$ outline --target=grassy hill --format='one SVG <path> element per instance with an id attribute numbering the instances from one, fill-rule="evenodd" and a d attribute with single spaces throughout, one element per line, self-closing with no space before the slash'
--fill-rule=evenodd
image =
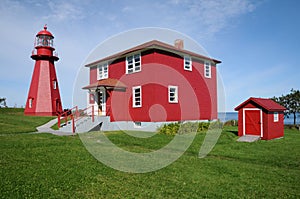
<path id="1" fill-rule="evenodd" d="M 56 136 L 49 134 L 33 134 L 5 133 L 0 136 L 1 159 L 0 157 L 1 173 L 0 192 L 2 198 L 205 198 L 215 198 L 300 198 L 300 132 L 296 130 L 286 130 L 284 138 L 270 141 L 260 141 L 253 143 L 242 143 L 236 142 L 236 127 L 226 127 L 212 152 L 204 159 L 198 159 L 199 150 L 205 136 L 205 132 L 200 132 L 188 150 L 176 161 L 167 167 L 154 172 L 142 174 L 136 174 L 120 172 L 106 166 L 94 158 L 86 149 L 78 136 Z M 149 139 L 131 137 L 123 132 L 109 132 L 105 135 L 117 145 L 129 151 L 142 152 L 162 147 L 171 140 L 172 136 L 159 134 Z"/>
<path id="2" fill-rule="evenodd" d="M 22 133 L 35 132 L 37 127 L 49 121 L 56 117 L 46 117 L 28 116 L 24 116 L 24 109 L 22 108 L 0 108 L 0 134 L 9 134 Z"/>

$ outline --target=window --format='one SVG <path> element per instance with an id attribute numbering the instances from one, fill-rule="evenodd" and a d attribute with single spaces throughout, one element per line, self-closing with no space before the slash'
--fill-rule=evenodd
<path id="1" fill-rule="evenodd" d="M 134 128 L 141 128 L 142 125 L 141 122 L 134 122 Z"/>
<path id="2" fill-rule="evenodd" d="M 204 73 L 206 78 L 211 78 L 211 66 L 210 62 L 205 61 L 204 64 Z"/>
<path id="3" fill-rule="evenodd" d="M 274 122 L 278 122 L 279 121 L 279 117 L 278 112 L 274 112 L 273 116 L 273 120 Z"/>
<path id="4" fill-rule="evenodd" d="M 108 65 L 109 64 L 106 63 L 98 65 L 98 80 L 105 79 L 109 78 L 108 77 Z"/>
<path id="5" fill-rule="evenodd" d="M 192 71 L 192 61 L 190 56 L 184 56 L 184 70 Z"/>
<path id="6" fill-rule="evenodd" d="M 57 88 L 57 81 L 55 80 L 53 80 L 53 89 L 56 90 Z"/>
<path id="7" fill-rule="evenodd" d="M 138 87 L 133 87 L 132 90 L 133 96 L 132 94 L 133 103 L 133 107 L 142 107 L 142 91 L 141 86 L 136 86 Z"/>
<path id="8" fill-rule="evenodd" d="M 141 54 L 139 53 L 137 54 L 136 54 L 129 56 L 126 57 L 126 74 L 129 74 L 141 71 Z"/>
<path id="9" fill-rule="evenodd" d="M 32 108 L 33 103 L 33 99 L 31 97 L 29 100 L 29 108 Z"/>
<path id="10" fill-rule="evenodd" d="M 178 87 L 176 86 L 169 86 L 168 89 L 168 93 L 169 103 L 178 103 Z"/>

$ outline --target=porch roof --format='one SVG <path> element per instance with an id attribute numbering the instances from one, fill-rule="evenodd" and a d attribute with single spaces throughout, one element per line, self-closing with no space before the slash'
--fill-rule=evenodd
<path id="1" fill-rule="evenodd" d="M 120 81 L 116 79 L 111 78 L 107 78 L 107 79 L 98 80 L 97 82 L 93 83 L 82 88 L 83 89 L 96 89 L 102 87 L 104 87 L 106 89 L 125 89 L 128 87 L 125 84 Z"/>

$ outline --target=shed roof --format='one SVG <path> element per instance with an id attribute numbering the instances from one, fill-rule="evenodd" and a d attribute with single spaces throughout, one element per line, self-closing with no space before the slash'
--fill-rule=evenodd
<path id="1" fill-rule="evenodd" d="M 178 47 L 173 46 L 157 40 L 153 40 L 148 42 L 147 42 L 129 49 L 123 51 L 104 58 L 98 60 L 93 62 L 86 65 L 86 67 L 89 67 L 93 65 L 104 61 L 108 61 L 114 59 L 119 58 L 127 54 L 132 52 L 141 50 L 145 49 L 158 48 L 163 49 L 167 51 L 173 51 L 179 53 L 187 54 L 188 55 L 202 59 L 210 60 L 216 63 L 216 64 L 221 63 L 221 61 L 211 58 L 204 56 L 187 50 L 176 48 Z"/>
<path id="2" fill-rule="evenodd" d="M 286 108 L 277 103 L 271 99 L 263 98 L 258 98 L 250 97 L 249 99 L 245 101 L 235 108 L 235 111 L 237 111 L 242 108 L 247 104 L 251 102 L 252 102 L 256 105 L 263 108 L 264 109 L 268 111 L 282 111 L 286 110 Z"/>

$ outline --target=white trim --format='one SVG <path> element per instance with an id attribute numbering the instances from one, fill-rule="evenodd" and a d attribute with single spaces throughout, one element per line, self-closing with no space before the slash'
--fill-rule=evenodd
<path id="1" fill-rule="evenodd" d="M 133 73 L 140 72 L 142 68 L 142 61 L 141 52 L 135 52 L 135 53 L 127 55 L 126 58 L 125 63 L 126 61 L 126 74 L 131 74 Z M 130 57 L 134 58 L 132 60 L 132 72 L 127 71 L 129 70 L 128 67 L 128 58 Z M 135 62 L 134 56 L 135 58 L 135 56 L 139 56 L 139 62 Z M 139 69 L 137 69 L 136 64 L 139 63 Z"/>
<path id="2" fill-rule="evenodd" d="M 98 106 L 101 106 L 102 111 L 100 112 L 98 108 L 98 110 L 99 114 L 103 116 L 107 115 L 106 114 L 106 93 L 105 89 L 100 89 L 98 93 L 100 94 L 98 94 L 99 96 L 99 100 L 98 98 L 99 103 Z M 101 99 L 100 97 L 102 94 L 102 102 L 104 103 L 100 103 Z"/>
<path id="3" fill-rule="evenodd" d="M 263 118 L 262 109 L 256 108 L 243 108 L 243 136 L 246 135 L 245 132 L 245 111 L 250 110 L 248 111 L 253 110 L 259 110 L 260 112 L 260 127 L 261 135 L 259 136 L 263 137 Z"/>
<path id="4" fill-rule="evenodd" d="M 278 112 L 274 112 L 273 115 L 273 122 L 279 122 L 279 113 Z"/>
<path id="5" fill-rule="evenodd" d="M 142 90 L 141 86 L 134 86 L 136 87 L 132 87 L 132 107 L 135 108 L 142 107 Z M 140 104 L 138 105 L 136 105 L 136 101 L 137 103 L 135 95 L 136 89 L 140 89 L 140 94 L 138 98 L 140 98 Z"/>
<path id="6" fill-rule="evenodd" d="M 29 108 L 32 108 L 33 104 L 33 98 L 29 98 Z"/>
<path id="7" fill-rule="evenodd" d="M 178 86 L 174 86 L 170 85 L 169 87 L 168 85 L 168 102 L 171 103 L 178 103 Z M 174 100 L 172 101 L 170 100 L 171 96 L 170 88 L 171 89 L 175 89 L 174 96 Z"/>
<path id="8" fill-rule="evenodd" d="M 104 62 L 97 65 L 97 80 L 106 79 L 107 79 L 109 75 L 108 76 L 109 72 L 109 67 L 108 62 Z M 100 75 L 100 68 L 102 68 L 102 72 Z M 106 72 L 105 72 L 104 68 L 106 68 Z"/>
<path id="9" fill-rule="evenodd" d="M 187 55 L 184 55 L 183 64 L 183 66 L 184 70 L 191 71 L 192 71 L 192 60 L 191 56 Z M 186 64 L 186 62 L 188 59 L 189 64 Z"/>
<path id="10" fill-rule="evenodd" d="M 211 78 L 211 63 L 208 61 L 204 61 L 204 76 L 207 78 Z"/>

